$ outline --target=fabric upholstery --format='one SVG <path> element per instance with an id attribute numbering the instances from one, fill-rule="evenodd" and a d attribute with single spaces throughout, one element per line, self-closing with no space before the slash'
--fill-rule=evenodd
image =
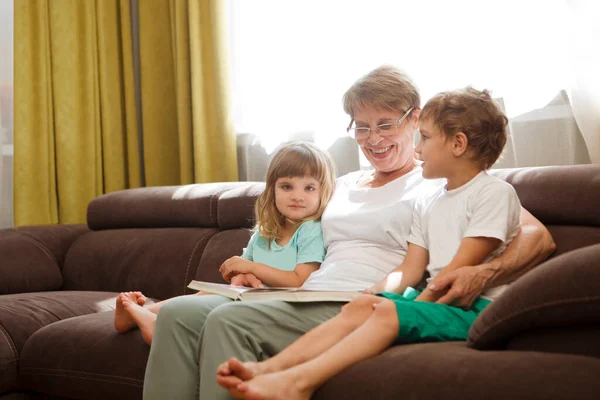
<path id="1" fill-rule="evenodd" d="M 248 188 L 248 183 L 233 182 L 229 183 L 201 184 L 181 186 L 131 189 L 108 194 L 94 199 L 88 207 L 88 226 L 94 230 L 125 228 L 200 227 L 215 228 L 220 227 L 221 218 L 225 224 L 224 229 L 242 226 L 252 226 L 252 221 L 247 220 L 251 214 L 255 198 L 262 189 L 260 184 Z M 242 197 L 245 193 L 250 193 L 250 197 Z"/>
<path id="2" fill-rule="evenodd" d="M 136 399 L 140 397 L 146 361 L 148 356 L 148 346 L 142 339 L 138 331 L 134 331 L 130 334 L 119 335 L 114 329 L 112 324 L 114 316 L 113 312 L 102 312 L 60 321 L 37 331 L 28 341 L 21 354 L 20 371 L 24 386 L 32 390 L 64 397 L 78 399 Z"/>
<path id="3" fill-rule="evenodd" d="M 566 167 L 562 166 L 510 169 L 493 171 L 494 175 L 505 180 L 514 186 L 523 207 L 525 208 L 545 224 L 566 225 L 600 226 L 600 175 L 598 171 L 598 165 L 575 165 Z M 576 203 L 577 207 L 572 206 Z"/>
<path id="4" fill-rule="evenodd" d="M 457 342 L 445 342 L 394 346 L 381 355 L 362 362 L 344 371 L 323 385 L 311 399 L 316 400 L 345 399 L 433 399 L 457 400 L 472 399 L 500 400 L 513 399 L 546 400 L 596 399 L 600 389 L 600 380 L 596 379 L 600 365 L 600 360 L 588 357 L 512 351 L 474 351 Z"/>
<path id="5" fill-rule="evenodd" d="M 4 234 L 0 236 L 0 294 L 20 293 L 53 290 L 57 290 L 61 288 L 63 281 L 61 271 L 67 251 L 73 242 L 80 236 L 89 230 L 83 225 L 60 225 L 51 227 L 45 226 L 34 226 L 5 230 Z"/>
<path id="6" fill-rule="evenodd" d="M 552 353 L 571 354 L 596 357 L 600 359 L 600 324 L 594 323 L 587 325 L 577 325 L 557 327 L 550 327 L 535 329 L 518 334 L 509 340 L 506 346 L 507 350 L 524 351 L 535 351 L 547 353 Z"/>
<path id="7" fill-rule="evenodd" d="M 475 349 L 495 349 L 505 347 L 507 341 L 523 332 L 535 329 L 585 325 L 597 323 L 600 315 L 600 292 L 597 287 L 600 280 L 600 243 L 570 252 L 557 257 L 537 267 L 515 282 L 504 292 L 502 296 L 487 307 L 471 327 L 467 344 Z"/>
<path id="8" fill-rule="evenodd" d="M 69 251 L 63 271 L 65 290 L 105 291 L 118 292 L 132 290 L 139 290 L 152 298 L 163 299 L 184 294 L 189 283 L 197 273 L 204 250 L 211 237 L 217 233 L 217 229 L 197 228 L 154 228 L 152 229 L 126 229 L 95 231 L 81 237 Z"/>
<path id="9" fill-rule="evenodd" d="M 55 322 L 76 316 L 114 309 L 116 293 L 56 291 L 52 292 L 30 293 L 6 295 L 0 296 L 0 393 L 18 388 L 17 373 L 20 352 L 31 335 L 40 329 Z M 44 358 L 43 354 L 38 354 L 37 358 Z"/>

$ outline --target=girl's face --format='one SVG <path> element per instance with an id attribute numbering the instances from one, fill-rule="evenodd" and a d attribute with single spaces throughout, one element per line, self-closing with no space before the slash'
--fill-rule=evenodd
<path id="1" fill-rule="evenodd" d="M 397 122 L 403 116 L 403 112 L 380 110 L 369 107 L 361 107 L 356 110 L 354 115 L 356 127 L 367 127 L 371 128 L 370 135 L 368 138 L 356 140 L 369 162 L 377 171 L 390 173 L 401 169 L 412 163 L 414 159 L 414 149 L 413 136 L 418 120 L 418 113 L 413 111 L 397 128 L 393 128 L 392 132 L 386 132 L 385 136 L 380 135 L 375 132 L 377 126 L 379 125 Z"/>
<path id="2" fill-rule="evenodd" d="M 315 214 L 319 208 L 321 199 L 321 187 L 318 181 L 312 177 L 279 177 L 275 183 L 275 200 L 277 209 L 288 219 L 294 222 L 299 222 L 303 219 Z"/>

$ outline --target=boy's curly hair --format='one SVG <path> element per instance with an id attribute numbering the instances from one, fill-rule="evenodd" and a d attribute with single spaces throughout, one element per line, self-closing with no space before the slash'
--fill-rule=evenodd
<path id="1" fill-rule="evenodd" d="M 507 129 L 508 120 L 499 106 L 493 99 L 488 90 L 479 91 L 471 87 L 439 93 L 429 100 L 423 108 L 420 117 L 420 121 L 431 120 L 435 127 L 448 137 L 452 137 L 455 133 L 462 132 L 467 136 L 469 149 L 472 153 L 475 160 L 482 169 L 489 169 L 499 159 L 507 140 Z"/>

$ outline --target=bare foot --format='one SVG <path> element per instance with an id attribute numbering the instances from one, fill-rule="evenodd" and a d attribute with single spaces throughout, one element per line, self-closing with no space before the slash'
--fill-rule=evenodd
<path id="1" fill-rule="evenodd" d="M 149 345 L 151 344 L 156 322 L 157 315 L 145 308 L 137 304 L 130 299 L 124 299 L 122 304 L 125 311 L 134 322 L 140 329 L 142 333 L 143 340 Z"/>
<path id="2" fill-rule="evenodd" d="M 138 292 L 124 292 L 119 295 L 116 300 L 116 306 L 114 322 L 114 326 L 118 333 L 124 333 L 130 330 L 135 328 L 137 325 L 131 317 L 125 310 L 122 303 L 126 300 L 134 301 L 137 304 L 142 305 L 146 303 L 146 298 L 141 292 L 137 291 Z"/>
<path id="3" fill-rule="evenodd" d="M 245 381 L 239 384 L 236 389 L 230 391 L 231 395 L 238 399 L 257 400 L 309 400 L 315 390 L 307 387 L 303 387 L 300 383 L 301 381 L 294 370 L 287 370 L 282 372 L 260 375 L 248 381 Z"/>
<path id="4" fill-rule="evenodd" d="M 265 363 L 249 362 L 240 362 L 237 358 L 233 357 L 224 363 L 220 365 L 216 373 L 221 376 L 235 376 L 244 381 L 249 380 L 258 375 L 270 372 L 266 367 Z"/>
<path id="5" fill-rule="evenodd" d="M 249 362 L 242 362 L 235 358 L 231 358 L 231 359 L 220 365 L 217 371 L 217 381 L 220 386 L 229 391 L 234 398 L 243 398 L 241 392 L 238 392 L 236 388 L 241 383 L 257 376 L 268 372 L 265 363 Z"/>

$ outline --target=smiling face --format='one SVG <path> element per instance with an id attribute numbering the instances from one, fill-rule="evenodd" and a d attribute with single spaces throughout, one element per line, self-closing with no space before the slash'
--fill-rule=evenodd
<path id="1" fill-rule="evenodd" d="M 434 127 L 430 120 L 422 120 L 420 124 L 420 140 L 415 150 L 422 161 L 423 177 L 429 179 L 446 178 L 451 174 L 455 164 L 455 157 L 453 151 L 453 140 Z"/>
<path id="2" fill-rule="evenodd" d="M 413 136 L 418 118 L 418 112 L 413 112 L 401 123 L 399 127 L 395 128 L 393 134 L 384 136 L 378 134 L 374 131 L 378 125 L 392 123 L 397 121 L 402 117 L 404 113 L 400 111 L 393 111 L 379 110 L 369 107 L 361 107 L 355 110 L 354 116 L 356 127 L 371 127 L 371 132 L 368 138 L 356 140 L 369 162 L 378 172 L 391 173 L 402 169 L 413 163 L 414 157 L 414 153 Z"/>
<path id="3" fill-rule="evenodd" d="M 277 179 L 274 189 L 275 199 L 276 206 L 280 213 L 290 220 L 296 223 L 315 214 L 319 208 L 321 200 L 321 188 L 317 180 L 312 177 L 282 177 Z"/>

